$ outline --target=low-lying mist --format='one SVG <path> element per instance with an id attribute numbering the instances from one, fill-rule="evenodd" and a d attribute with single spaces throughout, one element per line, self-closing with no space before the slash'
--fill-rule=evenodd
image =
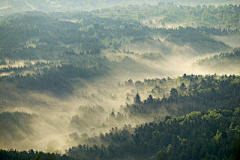
<path id="1" fill-rule="evenodd" d="M 240 37 L 239 39 L 240 35 L 238 34 L 234 34 L 236 35 L 231 35 L 219 36 L 215 36 L 217 35 L 212 36 L 213 38 L 219 41 L 221 41 L 226 44 L 234 48 L 240 47 Z"/>
<path id="2" fill-rule="evenodd" d="M 130 44 L 120 49 L 118 53 L 107 50 L 102 52 L 102 56 L 104 56 L 110 61 L 115 61 L 109 74 L 89 79 L 85 78 L 79 79 L 83 85 L 78 86 L 73 83 L 74 91 L 69 93 L 67 91 L 59 96 L 47 91 L 41 91 L 21 89 L 10 83 L 4 82 L 0 82 L 0 123 L 0 134 L 2 138 L 0 143 L 0 147 L 4 149 L 8 149 L 12 148 L 20 150 L 27 150 L 31 149 L 49 152 L 64 152 L 64 150 L 74 145 L 85 143 L 87 138 L 97 136 L 101 133 L 106 133 L 113 127 L 121 128 L 125 125 L 132 125 L 133 127 L 138 124 L 154 121 L 154 118 L 140 117 L 136 116 L 131 118 L 124 108 L 128 104 L 133 103 L 135 95 L 139 92 L 142 99 L 146 99 L 149 94 L 149 90 L 141 91 L 133 85 L 128 85 L 145 79 L 175 77 L 185 74 L 223 74 L 220 72 L 216 72 L 209 68 L 192 67 L 192 64 L 198 60 L 210 56 L 219 54 L 221 53 L 210 53 L 200 54 L 188 45 L 181 46 L 168 42 L 156 42 L 153 43 L 144 42 L 136 42 L 134 45 Z M 163 108 L 160 116 L 164 117 L 169 114 Z M 217 39 L 225 42 L 225 38 L 215 37 Z M 225 74 L 232 74 L 232 70 L 223 72 Z M 162 93 L 160 95 L 169 94 L 170 90 Z M 238 46 L 234 42 L 232 46 Z"/>

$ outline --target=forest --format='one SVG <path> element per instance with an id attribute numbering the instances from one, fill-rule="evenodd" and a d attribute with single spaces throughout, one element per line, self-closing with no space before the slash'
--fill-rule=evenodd
<path id="1" fill-rule="evenodd" d="M 240 7 L 238 2 L 230 0 L 218 1 L 181 0 L 153 1 L 142 0 L 137 1 L 84 0 L 80 1 L 46 0 L 41 1 L 29 0 L 2 0 L 0 6 L 0 160 L 9 160 L 126 160 L 207 160 L 211 159 L 220 160 L 224 159 L 235 160 L 240 159 L 240 35 Z"/>

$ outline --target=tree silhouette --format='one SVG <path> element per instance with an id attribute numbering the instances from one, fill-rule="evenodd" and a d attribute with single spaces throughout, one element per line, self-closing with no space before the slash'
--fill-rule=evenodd
<path id="1" fill-rule="evenodd" d="M 135 104 L 140 103 L 141 103 L 140 97 L 138 93 L 137 93 L 134 99 L 134 103 L 137 103 Z"/>
<path id="2" fill-rule="evenodd" d="M 147 100 L 148 103 L 152 103 L 153 102 L 153 98 L 152 95 L 149 95 L 148 99 Z"/>
<path id="3" fill-rule="evenodd" d="M 180 86 L 180 90 L 183 91 L 185 91 L 186 90 L 186 86 L 183 82 Z"/>
<path id="4" fill-rule="evenodd" d="M 176 88 L 172 88 L 170 92 L 170 96 L 173 98 L 177 97 L 178 96 L 178 92 Z"/>

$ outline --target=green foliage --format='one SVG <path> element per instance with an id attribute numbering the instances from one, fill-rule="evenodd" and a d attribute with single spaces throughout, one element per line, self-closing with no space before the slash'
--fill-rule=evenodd
<path id="1" fill-rule="evenodd" d="M 203 27 L 204 28 L 196 28 L 188 27 L 184 28 L 182 27 L 177 28 L 179 29 L 175 29 L 167 30 L 163 28 L 159 30 L 160 35 L 167 35 L 166 40 L 170 42 L 172 42 L 181 46 L 186 45 L 193 47 L 193 49 L 200 53 L 209 52 L 216 52 L 217 50 L 222 51 L 227 51 L 231 49 L 231 48 L 222 42 L 217 41 L 209 37 L 210 36 L 202 33 L 201 34 L 201 30 L 207 30 Z M 211 34 L 214 34 L 212 33 L 214 32 L 210 31 Z"/>
<path id="2" fill-rule="evenodd" d="M 233 153 L 236 148 L 235 143 L 240 141 L 239 136 L 239 130 L 231 130 L 229 127 L 230 123 L 234 121 L 239 125 L 239 121 L 233 120 L 240 117 L 228 117 L 222 116 L 217 119 L 202 119 L 201 116 L 211 117 L 213 113 L 211 112 L 197 112 L 189 114 L 187 117 L 191 117 L 191 120 L 187 118 L 181 125 L 175 120 L 171 119 L 172 123 L 165 122 L 144 124 L 146 125 L 137 126 L 131 138 L 118 144 L 115 138 L 121 136 L 124 131 L 116 132 L 110 135 L 107 134 L 100 139 L 104 139 L 108 137 L 112 139 L 111 140 L 108 147 L 98 146 L 83 146 L 73 147 L 67 151 L 69 155 L 75 157 L 80 157 L 88 159 L 99 159 L 98 157 L 105 159 L 112 159 L 116 158 L 121 159 L 146 159 L 155 155 L 157 159 L 179 159 L 177 158 L 186 159 L 206 159 L 210 157 L 214 157 L 218 159 L 227 158 L 232 158 L 234 157 Z M 218 110 L 217 113 L 221 112 L 223 110 Z"/>
<path id="3" fill-rule="evenodd" d="M 166 27 L 166 24 L 170 23 L 171 24 L 175 24 L 184 23 L 182 25 L 195 27 L 199 26 L 212 27 L 219 29 L 225 29 L 223 30 L 212 30 L 212 33 L 223 34 L 221 33 L 227 32 L 227 29 L 231 30 L 235 32 L 239 32 L 239 14 L 240 12 L 239 5 L 220 5 L 216 7 L 213 5 L 205 6 L 207 5 L 200 5 L 190 6 L 176 5 L 178 4 L 160 2 L 158 5 L 133 5 L 126 7 L 121 7 L 117 6 L 110 10 L 105 10 L 102 12 L 97 13 L 97 15 L 102 16 L 108 15 L 109 16 L 121 18 L 126 18 L 126 13 L 129 19 L 133 19 L 145 21 L 147 20 L 147 25 L 154 27 L 162 26 L 160 27 Z"/>
<path id="4" fill-rule="evenodd" d="M 122 42 L 118 40 L 123 36 L 126 37 L 143 35 L 143 32 L 141 32 L 136 29 L 141 24 L 136 21 L 132 21 L 116 20 L 108 18 L 100 18 L 98 17 L 92 18 L 92 13 L 72 13 L 69 15 L 66 13 L 57 14 L 53 13 L 50 14 L 38 12 L 26 12 L 28 13 L 16 14 L 2 17 L 1 20 L 4 22 L 9 21 L 8 25 L 0 26 L 0 32 L 3 33 L 0 39 L 1 52 L 5 57 L 17 59 L 46 59 L 61 58 L 61 55 L 68 49 L 72 49 L 75 54 L 99 54 L 101 49 L 108 48 L 114 48 L 116 49 L 120 47 Z M 106 38 L 110 38 L 108 43 L 104 43 Z M 72 22 L 72 19 L 76 19 L 76 22 Z M 123 29 L 122 26 L 129 26 Z M 78 29 L 80 28 L 87 28 L 85 29 Z"/>
<path id="5" fill-rule="evenodd" d="M 145 85 L 140 88 L 139 85 L 135 86 L 138 90 L 144 92 L 138 92 L 144 94 L 145 88 L 143 87 L 150 88 L 149 91 L 153 90 L 150 87 L 158 85 L 160 89 L 166 87 L 166 89 L 159 93 L 153 93 L 154 97 L 162 96 L 168 91 L 168 93 L 170 89 L 170 93 L 169 97 L 164 96 L 161 98 L 152 98 L 151 102 L 149 97 L 140 105 L 127 105 L 126 108 L 127 113 L 130 113 L 130 116 L 134 116 L 138 115 L 147 118 L 145 117 L 160 119 L 156 117 L 161 117 L 164 115 L 163 113 L 173 116 L 181 116 L 189 113 L 195 111 L 208 111 L 208 109 L 216 109 L 220 108 L 223 109 L 221 113 L 217 113 L 213 111 L 207 117 L 203 117 L 203 119 L 209 119 L 220 118 L 222 115 L 230 117 L 233 113 L 229 111 L 225 111 L 225 109 L 233 108 L 238 105 L 238 100 L 240 83 L 232 83 L 234 82 L 238 82 L 239 76 L 227 76 L 205 75 L 207 76 L 184 75 L 184 76 L 167 80 L 159 79 L 145 80 Z M 178 86 L 178 84 L 182 84 L 183 82 L 187 84 L 186 90 L 183 92 L 169 86 L 173 85 Z M 160 118 L 162 120 L 165 118 Z"/>
<path id="6" fill-rule="evenodd" d="M 176 88 L 172 88 L 170 92 L 170 97 L 174 98 L 178 96 L 178 92 Z"/>
<path id="7" fill-rule="evenodd" d="M 141 57 L 141 58 L 153 60 L 164 60 L 163 56 L 161 54 L 157 53 L 145 53 L 140 55 Z"/>
<path id="8" fill-rule="evenodd" d="M 165 160 L 166 158 L 166 153 L 163 151 L 158 151 L 157 154 L 157 160 Z"/>
<path id="9" fill-rule="evenodd" d="M 238 69 L 239 68 L 240 58 L 240 50 L 237 48 L 230 53 L 221 53 L 221 54 L 206 58 L 202 59 L 199 60 L 194 63 L 193 66 L 205 68 L 212 68 L 213 71 L 223 71 L 232 69 L 233 71 Z M 236 78 L 236 83 L 238 83 L 238 81 Z M 235 83 L 234 81 L 231 83 Z"/>
<path id="10" fill-rule="evenodd" d="M 30 89 L 37 90 L 41 91 L 46 90 L 52 91 L 53 93 L 60 94 L 64 92 L 72 92 L 73 90 L 73 78 L 89 78 L 99 76 L 105 74 L 109 71 L 104 65 L 98 64 L 92 65 L 94 64 L 88 63 L 88 67 L 83 63 L 77 64 L 78 61 L 75 61 L 76 64 L 72 63 L 73 64 L 59 64 L 56 66 L 53 65 L 56 63 L 48 64 L 51 67 L 47 68 L 46 67 L 45 63 L 38 63 L 35 65 L 30 65 L 29 67 L 11 68 L 5 68 L 2 72 L 10 71 L 14 71 L 15 75 L 10 76 L 12 77 L 6 76 L 0 77 L 0 81 L 3 82 L 9 81 L 15 84 L 20 88 L 25 89 Z M 32 74 L 23 75 L 19 74 L 22 71 L 27 69 L 32 70 L 38 73 Z M 78 85 L 81 85 L 81 82 L 79 82 Z M 102 59 L 101 58 L 100 59 L 103 63 Z"/>
<path id="11" fill-rule="evenodd" d="M 143 103 L 135 105 L 127 105 L 125 111 L 132 113 L 129 115 L 135 117 L 137 113 L 143 117 L 152 116 L 159 112 L 157 108 L 159 107 L 159 109 L 163 106 L 169 106 L 169 111 L 174 102 L 178 104 L 179 113 L 184 115 L 176 118 L 166 117 L 164 121 L 139 125 L 135 129 L 134 133 L 126 138 L 119 136 L 124 134 L 121 130 L 115 132 L 111 131 L 111 134 L 101 135 L 101 143 L 108 143 L 108 147 L 96 146 L 89 146 L 85 147 L 81 145 L 77 147 L 72 147 L 68 152 L 69 155 L 75 157 L 81 156 L 87 159 L 112 159 L 116 158 L 121 159 L 146 159 L 150 158 L 180 159 L 203 159 L 214 158 L 218 159 L 227 158 L 234 159 L 234 156 L 237 156 L 235 150 L 238 150 L 235 142 L 240 142 L 239 135 L 240 131 L 239 116 L 239 92 L 235 92 L 234 90 L 239 90 L 240 84 L 232 83 L 235 79 L 239 79 L 239 76 L 224 76 L 220 77 L 208 76 L 199 76 L 196 81 L 193 75 L 185 75 L 180 79 L 191 79 L 191 82 L 197 85 L 202 85 L 202 89 L 214 87 L 217 90 L 207 90 L 206 92 L 193 94 L 186 93 L 186 96 L 178 95 L 173 99 L 171 97 L 158 100 L 151 99 L 151 106 L 149 102 L 150 97 Z M 195 105 L 193 109 L 188 104 L 188 103 Z M 118 139 L 125 139 L 119 143 Z M 173 81 L 175 79 L 169 79 L 169 81 Z M 181 108 L 181 104 L 186 107 Z M 101 158 L 95 158 L 100 156 L 101 152 Z M 215 84 L 211 82 L 215 80 Z M 191 88 L 190 90 L 186 92 L 191 92 Z M 195 110 L 194 113 L 190 111 Z"/>

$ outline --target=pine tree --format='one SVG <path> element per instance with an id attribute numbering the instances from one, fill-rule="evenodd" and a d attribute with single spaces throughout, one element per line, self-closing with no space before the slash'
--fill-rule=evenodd
<path id="1" fill-rule="evenodd" d="M 137 93 L 134 99 L 134 103 L 137 104 L 141 103 L 140 97 L 138 93 Z"/>

